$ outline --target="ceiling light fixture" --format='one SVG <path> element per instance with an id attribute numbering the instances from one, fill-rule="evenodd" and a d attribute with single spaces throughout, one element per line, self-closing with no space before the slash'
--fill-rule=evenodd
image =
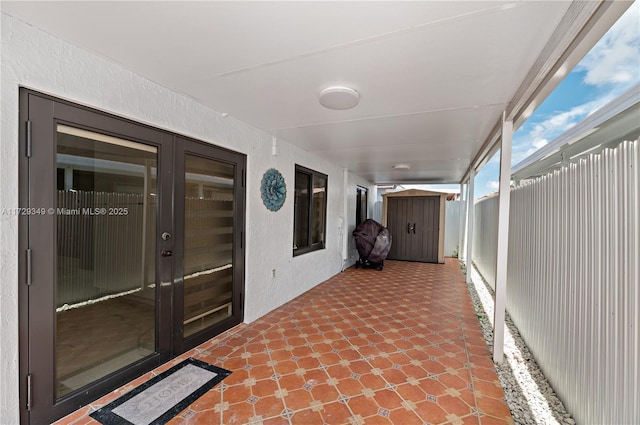
<path id="1" fill-rule="evenodd" d="M 352 88 L 341 86 L 333 86 L 323 90 L 319 95 L 319 101 L 321 105 L 327 108 L 335 110 L 343 110 L 350 109 L 358 105 L 360 96 L 358 92 Z"/>
<path id="2" fill-rule="evenodd" d="M 410 169 L 410 165 L 409 164 L 401 163 L 402 164 L 397 164 L 393 165 L 393 169 L 399 170 L 397 169 L 403 170 Z"/>

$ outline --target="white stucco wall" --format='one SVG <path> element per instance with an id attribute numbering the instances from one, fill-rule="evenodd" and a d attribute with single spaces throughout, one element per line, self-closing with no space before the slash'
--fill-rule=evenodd
<path id="1" fill-rule="evenodd" d="M 231 149 L 247 155 L 247 205 L 245 321 L 249 323 L 340 271 L 343 265 L 346 237 L 350 241 L 355 219 L 355 186 L 360 185 L 371 188 L 371 183 L 349 173 L 332 164 L 282 141 L 278 141 L 278 155 L 273 157 L 271 136 L 231 117 L 224 118 L 218 113 L 184 96 L 133 73 L 110 61 L 51 36 L 8 15 L 2 13 L 1 34 L 1 73 L 0 208 L 18 207 L 18 87 L 23 86 Z M 16 217 L 0 216 L 0 330 L 3 342 L 0 346 L 0 423 L 19 423 L 18 372 L 18 222 Z M 292 251 L 294 167 L 296 163 L 328 175 L 328 199 L 326 249 L 293 258 Z M 271 167 L 278 168 L 287 182 L 288 194 L 283 208 L 277 212 L 268 211 L 262 204 L 259 189 L 262 174 Z M 277 276 L 272 277 L 273 268 Z"/>

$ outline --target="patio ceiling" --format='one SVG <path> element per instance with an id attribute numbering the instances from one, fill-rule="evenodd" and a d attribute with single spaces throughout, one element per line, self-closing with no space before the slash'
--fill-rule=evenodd
<path id="1" fill-rule="evenodd" d="M 215 110 L 271 133 L 275 137 L 314 153 L 376 183 L 456 183 L 487 160 L 495 145 L 503 111 L 519 124 L 630 5 L 626 2 L 515 1 L 333 2 L 1 2 L 2 10 L 54 35 L 110 59 L 147 78 L 186 95 Z M 318 96 L 323 89 L 335 85 L 348 86 L 360 93 L 360 103 L 351 110 L 331 110 L 319 105 Z M 407 164 L 410 169 L 393 170 L 394 164 Z"/>

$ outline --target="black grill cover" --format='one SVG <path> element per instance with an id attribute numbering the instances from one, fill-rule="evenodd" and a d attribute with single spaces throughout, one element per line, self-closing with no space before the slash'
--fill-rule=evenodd
<path id="1" fill-rule="evenodd" d="M 352 233 L 356 242 L 356 247 L 360 256 L 361 260 L 365 260 L 374 263 L 382 263 L 387 256 L 391 247 L 392 239 L 389 230 L 376 221 L 371 219 L 367 219 L 356 228 Z"/>

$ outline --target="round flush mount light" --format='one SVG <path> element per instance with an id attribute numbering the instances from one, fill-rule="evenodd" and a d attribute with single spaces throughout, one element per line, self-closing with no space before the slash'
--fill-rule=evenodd
<path id="1" fill-rule="evenodd" d="M 329 109 L 338 110 L 343 110 L 350 109 L 358 105 L 359 101 L 359 93 L 355 90 L 351 88 L 342 86 L 335 86 L 324 89 L 319 95 L 319 100 L 320 104 Z"/>
<path id="2" fill-rule="evenodd" d="M 398 170 L 405 170 L 410 169 L 410 165 L 405 163 L 399 163 L 401 164 L 397 164 L 393 165 L 393 169 Z"/>

